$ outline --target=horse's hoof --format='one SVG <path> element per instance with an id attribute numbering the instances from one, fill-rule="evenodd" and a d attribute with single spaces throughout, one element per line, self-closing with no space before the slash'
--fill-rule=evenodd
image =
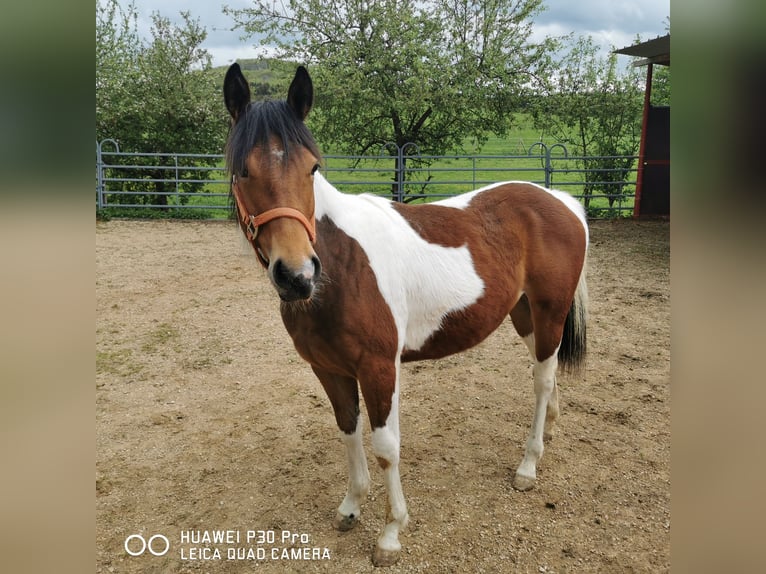
<path id="1" fill-rule="evenodd" d="M 533 488 L 535 483 L 535 478 L 522 475 L 517 473 L 514 478 L 513 482 L 513 486 L 516 490 L 523 491 L 527 491 Z"/>
<path id="2" fill-rule="evenodd" d="M 358 516 L 356 515 L 345 516 L 339 512 L 338 512 L 333 520 L 333 527 L 337 530 L 345 532 L 350 530 L 354 528 L 357 524 L 359 520 Z"/>
<path id="3" fill-rule="evenodd" d="M 400 554 L 400 550 L 386 550 L 376 546 L 372 559 L 374 566 L 379 567 L 386 567 L 394 565 L 399 560 Z"/>

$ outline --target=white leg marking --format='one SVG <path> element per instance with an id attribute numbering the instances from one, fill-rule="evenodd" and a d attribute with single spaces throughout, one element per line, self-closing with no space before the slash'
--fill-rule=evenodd
<path id="1" fill-rule="evenodd" d="M 533 361 L 535 360 L 535 350 L 534 333 L 530 333 L 530 334 L 522 338 L 523 341 L 527 347 L 531 356 Z"/>
<path id="2" fill-rule="evenodd" d="M 384 482 L 388 496 L 386 518 L 386 523 L 377 540 L 377 547 L 373 557 L 374 564 L 381 566 L 393 564 L 398 558 L 401 547 L 399 540 L 399 532 L 407 526 L 409 518 L 399 473 L 399 447 L 398 428 L 396 433 L 388 424 L 384 427 L 375 429 L 372 436 L 373 451 L 380 460 L 384 475 Z"/>
<path id="3" fill-rule="evenodd" d="M 340 530 L 349 530 L 355 526 L 361 513 L 361 506 L 368 495 L 370 483 L 370 477 L 363 445 L 363 422 L 361 416 L 357 422 L 356 431 L 352 434 L 341 433 L 346 448 L 349 474 L 349 478 L 346 496 L 339 507 L 334 526 Z"/>
<path id="4" fill-rule="evenodd" d="M 553 434 L 554 424 L 559 415 L 559 396 L 557 383 L 554 379 L 554 384 L 548 403 L 545 425 L 544 438 L 548 439 L 552 438 Z"/>
<path id="5" fill-rule="evenodd" d="M 559 415 L 559 402 L 558 387 L 554 377 L 554 384 L 548 401 L 546 413 L 544 433 L 543 435 L 545 440 L 549 440 L 553 437 L 554 431 L 554 424 Z M 530 334 L 522 338 L 528 349 L 533 361 L 536 361 L 535 356 L 535 352 L 534 333 Z"/>
<path id="6" fill-rule="evenodd" d="M 398 538 L 399 532 L 406 527 L 409 518 L 400 478 L 399 470 L 400 439 L 398 413 L 399 383 L 399 367 L 397 363 L 397 379 L 396 390 L 392 397 L 391 410 L 384 426 L 373 430 L 371 443 L 374 455 L 378 458 L 384 473 L 384 481 L 388 496 L 388 501 L 386 517 L 386 524 L 380 534 L 373 560 L 378 565 L 391 565 L 397 560 L 401 545 Z"/>
<path id="7" fill-rule="evenodd" d="M 555 375 L 558 361 L 556 351 L 552 356 L 544 361 L 535 363 L 533 371 L 535 396 L 536 396 L 535 409 L 531 430 L 526 444 L 525 455 L 516 472 L 513 486 L 520 490 L 527 490 L 533 487 L 536 477 L 536 465 L 542 456 L 544 448 L 543 443 L 543 436 L 549 400 L 555 387 Z"/>

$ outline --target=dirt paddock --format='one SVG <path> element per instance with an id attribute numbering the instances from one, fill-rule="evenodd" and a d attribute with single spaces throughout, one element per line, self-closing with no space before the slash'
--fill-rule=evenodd
<path id="1" fill-rule="evenodd" d="M 113 221 L 96 225 L 97 388 L 96 571 L 102 573 L 374 572 L 370 557 L 386 508 L 381 475 L 366 441 L 373 484 L 358 527 L 343 534 L 332 529 L 331 520 L 346 490 L 346 461 L 330 405 L 309 367 L 298 357 L 280 321 L 277 296 L 230 223 Z M 588 280 L 590 293 L 589 356 L 583 380 L 559 376 L 562 412 L 556 436 L 547 445 L 534 491 L 520 493 L 510 486 L 532 418 L 533 395 L 530 360 L 509 321 L 481 345 L 459 356 L 403 366 L 401 410 L 402 480 L 411 522 L 402 535 L 402 558 L 389 572 L 658 572 L 670 570 L 670 351 L 669 224 L 665 222 L 592 222 Z M 137 557 L 125 551 L 127 537 L 140 535 L 152 544 Z M 139 554 L 142 539 L 132 537 L 126 549 Z M 224 540 L 205 540 L 214 531 L 226 531 Z"/>

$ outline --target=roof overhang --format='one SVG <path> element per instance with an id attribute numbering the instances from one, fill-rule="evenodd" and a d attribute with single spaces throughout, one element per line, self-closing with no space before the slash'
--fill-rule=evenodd
<path id="1" fill-rule="evenodd" d="M 663 36 L 644 42 L 613 51 L 614 53 L 643 58 L 633 63 L 633 66 L 644 66 L 650 64 L 657 64 L 670 66 L 670 34 Z"/>

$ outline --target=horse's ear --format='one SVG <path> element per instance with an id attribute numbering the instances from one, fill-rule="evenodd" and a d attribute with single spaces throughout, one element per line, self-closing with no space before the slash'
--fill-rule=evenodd
<path id="1" fill-rule="evenodd" d="M 305 120 L 312 106 L 313 100 L 313 84 L 308 72 L 304 66 L 299 66 L 293 79 L 288 92 L 287 101 L 290 106 L 301 119 Z"/>
<path id="2" fill-rule="evenodd" d="M 251 97 L 249 85 L 237 63 L 233 63 L 229 68 L 225 76 L 223 89 L 224 93 L 224 99 L 227 108 L 235 123 L 243 115 L 250 101 Z"/>

